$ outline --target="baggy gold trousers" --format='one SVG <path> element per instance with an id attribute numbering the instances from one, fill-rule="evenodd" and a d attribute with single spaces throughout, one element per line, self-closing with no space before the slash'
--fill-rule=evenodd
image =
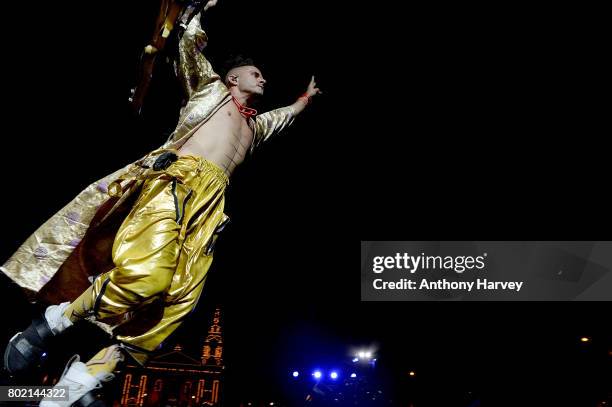
<path id="1" fill-rule="evenodd" d="M 90 290 L 94 316 L 100 320 L 124 314 L 129 311 L 136 311 L 144 305 L 161 299 L 163 306 L 161 320 L 143 334 L 117 336 L 131 355 L 142 364 L 147 360 L 148 353 L 156 348 L 172 333 L 195 306 L 202 291 L 208 270 L 212 262 L 213 248 L 220 231 L 229 219 L 224 213 L 224 192 L 229 180 L 223 170 L 210 162 L 196 156 L 182 156 L 166 169 L 155 173 L 146 179 L 138 199 L 118 230 L 113 244 L 112 255 L 115 268 L 97 277 Z"/>

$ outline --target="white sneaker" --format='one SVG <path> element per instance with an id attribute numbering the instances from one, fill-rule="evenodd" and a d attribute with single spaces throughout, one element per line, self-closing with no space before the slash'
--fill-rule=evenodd
<path id="1" fill-rule="evenodd" d="M 114 378 L 113 373 L 105 373 L 94 376 L 88 373 L 85 363 L 80 362 L 79 355 L 74 355 L 69 361 L 60 379 L 54 387 L 63 386 L 67 386 L 68 401 L 55 401 L 44 399 L 40 402 L 40 407 L 69 407 L 87 393 L 94 389 L 101 388 L 103 382 L 108 382 Z"/>
<path id="2" fill-rule="evenodd" d="M 69 302 L 65 302 L 58 305 L 52 305 L 48 307 L 45 311 L 45 318 L 49 326 L 54 334 L 56 335 L 63 331 L 67 328 L 73 325 L 72 321 L 64 315 L 64 312 L 70 303 Z"/>

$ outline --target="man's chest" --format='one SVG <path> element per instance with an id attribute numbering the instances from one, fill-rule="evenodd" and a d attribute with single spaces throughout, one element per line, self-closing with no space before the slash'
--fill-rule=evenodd
<path id="1" fill-rule="evenodd" d="M 225 133 L 228 141 L 231 144 L 238 150 L 244 150 L 250 148 L 254 136 L 254 132 L 252 126 L 247 118 L 243 117 L 233 103 L 229 103 L 215 115 L 223 122 L 222 126 L 226 129 Z"/>

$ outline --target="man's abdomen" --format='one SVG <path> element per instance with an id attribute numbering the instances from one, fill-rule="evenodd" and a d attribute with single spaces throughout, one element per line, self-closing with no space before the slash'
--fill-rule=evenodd
<path id="1" fill-rule="evenodd" d="M 231 109 L 232 105 L 221 109 L 206 123 L 199 128 L 196 132 L 179 150 L 179 155 L 193 155 L 202 157 L 214 163 L 223 169 L 227 175 L 231 174 L 237 165 L 241 163 L 249 150 L 252 140 L 252 132 L 242 117 L 236 117 L 237 111 L 232 113 Z"/>

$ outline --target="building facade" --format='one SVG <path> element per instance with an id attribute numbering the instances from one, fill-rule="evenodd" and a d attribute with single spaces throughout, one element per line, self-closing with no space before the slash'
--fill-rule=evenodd
<path id="1" fill-rule="evenodd" d="M 181 407 L 220 406 L 224 367 L 223 358 L 223 344 L 220 320 L 220 311 L 218 307 L 214 313 L 213 320 L 203 344 L 199 359 L 194 358 L 184 352 L 181 345 L 177 344 L 172 352 L 164 354 L 151 358 L 144 368 L 128 363 L 123 373 L 118 379 L 121 389 L 112 405 L 116 407 L 143 407 L 156 406 Z"/>

